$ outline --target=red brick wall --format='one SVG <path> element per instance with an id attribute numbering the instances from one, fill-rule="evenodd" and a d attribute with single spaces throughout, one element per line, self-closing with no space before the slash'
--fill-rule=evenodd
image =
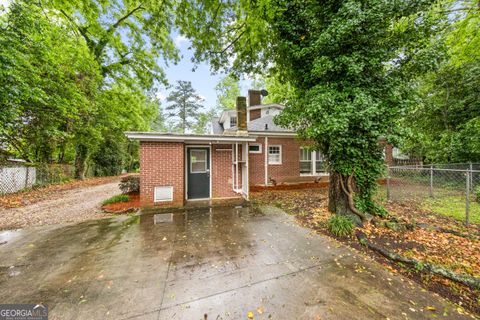
<path id="1" fill-rule="evenodd" d="M 299 158 L 300 154 L 300 147 L 309 144 L 308 142 L 293 138 L 288 138 L 268 137 L 268 145 L 282 145 L 282 164 L 278 165 L 270 164 L 268 166 L 268 180 L 272 177 L 278 184 L 290 178 L 295 178 L 300 176 Z M 250 153 L 249 163 L 250 185 L 257 185 L 265 183 L 265 153 L 269 151 L 265 149 L 265 138 L 257 138 L 257 143 L 262 143 L 262 153 L 260 154 Z"/>
<path id="2" fill-rule="evenodd" d="M 177 142 L 141 142 L 140 147 L 140 201 L 142 206 L 183 206 L 185 197 L 184 190 L 185 165 L 184 144 Z M 162 202 L 154 203 L 154 186 L 173 186 L 173 201 L 169 202 Z"/>
<path id="3" fill-rule="evenodd" d="M 226 144 L 224 145 L 212 145 L 212 166 L 211 170 L 212 178 L 212 198 L 233 197 L 239 197 L 241 196 L 233 191 L 232 182 L 232 144 Z M 241 167 L 239 170 L 239 186 L 241 186 Z M 218 149 L 222 149 L 224 150 L 228 149 L 228 151 L 222 151 Z M 241 154 L 240 149 L 239 147 L 239 154 Z"/>

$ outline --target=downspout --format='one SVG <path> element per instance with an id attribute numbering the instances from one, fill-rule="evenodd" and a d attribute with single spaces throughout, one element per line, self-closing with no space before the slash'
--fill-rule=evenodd
<path id="1" fill-rule="evenodd" d="M 268 137 L 265 137 L 265 151 L 264 149 L 265 157 L 265 171 L 264 169 L 265 177 L 265 182 L 264 180 L 265 186 L 268 186 Z"/>
<path id="2" fill-rule="evenodd" d="M 246 163 L 245 168 L 246 172 L 245 176 L 246 178 L 244 182 L 242 179 L 242 183 L 245 184 L 246 195 L 246 199 L 248 202 L 249 198 L 249 144 L 248 142 L 244 145 L 246 145 L 246 152 L 245 150 L 246 158 Z"/>
<path id="3" fill-rule="evenodd" d="M 236 191 L 238 194 L 238 177 L 239 173 L 238 166 L 239 162 L 238 161 L 238 142 L 236 142 L 235 145 L 235 160 L 236 166 L 235 171 L 236 169 L 235 175 L 235 179 Z"/>
<path id="4" fill-rule="evenodd" d="M 232 189 L 235 193 L 235 173 L 234 164 L 235 166 L 234 157 L 234 146 L 233 142 L 231 147 L 232 151 Z"/>

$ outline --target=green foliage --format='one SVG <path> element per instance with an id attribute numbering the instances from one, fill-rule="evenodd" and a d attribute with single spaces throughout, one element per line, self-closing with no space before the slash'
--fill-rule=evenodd
<path id="1" fill-rule="evenodd" d="M 138 162 L 135 147 L 124 138 L 124 131 L 148 131 L 151 125 L 157 130 L 165 130 L 164 120 L 161 115 L 159 101 L 154 98 L 157 86 L 166 82 L 162 64 L 179 60 L 178 51 L 171 36 L 173 29 L 186 31 L 208 25 L 209 21 L 202 19 L 192 22 L 192 18 L 212 11 L 214 3 L 209 2 L 204 9 L 197 1 L 174 1 L 150 0 L 139 2 L 135 0 L 83 1 L 67 1 L 63 0 L 41 1 L 12 0 L 8 2 L 7 9 L 0 8 L 0 120 L 0 144 L 6 153 L 35 162 L 75 164 L 77 178 L 82 178 L 87 170 L 101 175 L 119 172 L 122 166 L 132 170 Z"/>
<path id="2" fill-rule="evenodd" d="M 357 194 L 355 197 L 355 204 L 356 208 L 362 212 L 368 213 L 379 216 L 384 217 L 388 216 L 388 212 L 383 206 L 369 198 L 365 198 L 361 197 Z"/>
<path id="3" fill-rule="evenodd" d="M 378 142 L 380 137 L 393 138 L 398 132 L 397 123 L 408 107 L 417 102 L 415 77 L 438 65 L 436 42 L 430 35 L 437 30 L 436 26 L 440 17 L 429 10 L 433 0 L 411 2 L 370 0 L 361 2 L 348 0 L 334 2 L 296 1 L 284 0 L 276 1 L 263 0 L 252 2 L 238 2 L 228 5 L 207 7 L 201 18 L 211 21 L 208 29 L 212 35 L 194 43 L 196 60 L 209 59 L 214 69 L 229 65 L 234 72 L 256 72 L 267 69 L 292 88 L 287 100 L 287 107 L 276 120 L 280 125 L 296 129 L 301 137 L 313 140 L 327 160 L 331 173 L 338 173 L 345 179 L 350 176 L 354 177 L 354 190 L 360 198 L 371 201 L 379 177 L 384 171 L 383 151 Z M 212 12 L 231 21 L 226 27 L 211 17 Z M 207 31 L 200 29 L 186 35 L 194 37 L 198 33 Z M 373 205 L 368 205 L 370 209 L 378 211 Z"/>
<path id="4" fill-rule="evenodd" d="M 95 153 L 93 153 L 90 159 L 92 163 L 93 168 L 93 172 L 95 176 L 113 176 L 121 174 L 123 169 L 125 168 L 125 164 L 127 157 L 126 150 L 127 144 L 122 140 L 111 139 L 107 139 L 99 148 Z"/>
<path id="5" fill-rule="evenodd" d="M 134 193 L 138 193 L 140 190 L 140 177 L 138 176 L 128 175 L 130 176 L 123 177 L 120 182 L 119 187 L 123 194 Z"/>
<path id="6" fill-rule="evenodd" d="M 480 202 L 480 186 L 478 186 L 474 189 L 474 193 L 475 199 L 479 204 Z"/>
<path id="7" fill-rule="evenodd" d="M 414 106 L 405 117 L 403 124 L 409 134 L 403 142 L 403 149 L 424 158 L 429 162 L 480 162 L 480 145 L 478 137 L 480 133 L 480 94 L 478 89 L 480 85 L 480 56 L 478 48 L 480 44 L 480 35 L 478 31 L 480 20 L 480 12 L 475 1 L 468 0 L 453 3 L 447 2 L 443 9 L 450 14 L 447 24 L 438 38 L 438 42 L 443 44 L 439 53 L 443 59 L 439 68 L 433 72 L 429 72 L 419 78 L 421 102 Z"/>
<path id="8" fill-rule="evenodd" d="M 128 202 L 129 200 L 129 196 L 124 194 L 120 194 L 122 195 L 116 195 L 110 198 L 103 201 L 102 204 L 105 205 L 122 202 Z"/>
<path id="9" fill-rule="evenodd" d="M 195 123 L 195 118 L 197 117 L 198 113 L 203 106 L 201 104 L 203 100 L 194 89 L 190 81 L 177 81 L 177 84 L 167 98 L 168 105 L 165 109 L 167 118 L 172 119 L 175 129 L 185 134 L 188 130 L 192 129 Z"/>
<path id="10" fill-rule="evenodd" d="M 361 200 L 360 206 L 369 213 L 384 215 L 385 211 L 373 203 L 372 197 L 377 186 L 377 180 L 383 172 L 384 165 L 382 149 L 378 142 L 379 137 L 389 137 L 395 135 L 397 129 L 394 125 L 407 106 L 415 102 L 415 89 L 413 81 L 417 75 L 437 63 L 431 56 L 431 47 L 425 47 L 423 43 L 430 35 L 432 22 L 427 13 L 429 2 L 417 2 L 407 7 L 401 2 L 388 2 L 372 0 L 362 5 L 355 1 L 326 4 L 322 3 L 282 2 L 273 10 L 270 24 L 276 36 L 276 66 L 295 89 L 295 97 L 277 120 L 281 125 L 294 127 L 302 137 L 314 140 L 328 161 L 331 172 L 339 172 L 343 177 L 354 176 L 357 199 Z"/>
<path id="11" fill-rule="evenodd" d="M 353 234 L 355 228 L 354 223 L 349 217 L 345 216 L 337 215 L 333 215 L 335 216 L 330 217 L 327 223 L 328 230 L 334 235 L 339 237 L 343 237 L 348 236 Z"/>
<path id="12" fill-rule="evenodd" d="M 240 86 L 238 80 L 233 75 L 229 74 L 220 80 L 215 87 L 216 94 L 217 96 L 216 107 L 218 110 L 235 109 L 236 105 L 236 99 L 240 94 Z"/>

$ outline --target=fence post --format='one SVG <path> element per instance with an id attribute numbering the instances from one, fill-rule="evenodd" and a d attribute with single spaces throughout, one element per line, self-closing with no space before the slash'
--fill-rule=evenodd
<path id="1" fill-rule="evenodd" d="M 466 217 L 466 224 L 467 226 L 469 225 L 470 203 L 470 183 L 471 185 L 470 176 L 470 172 L 467 171 L 466 174 L 466 211 L 465 209 Z"/>
<path id="2" fill-rule="evenodd" d="M 391 167 L 387 166 L 387 201 L 390 201 L 391 194 L 390 185 L 390 168 Z"/>
<path id="3" fill-rule="evenodd" d="M 470 177 L 470 189 L 472 193 L 473 191 L 474 186 L 473 173 L 473 164 L 471 161 L 469 164 L 469 169 L 470 169 L 469 173 Z"/>
<path id="4" fill-rule="evenodd" d="M 430 197 L 433 197 L 433 165 L 430 165 L 430 182 L 429 193 Z"/>

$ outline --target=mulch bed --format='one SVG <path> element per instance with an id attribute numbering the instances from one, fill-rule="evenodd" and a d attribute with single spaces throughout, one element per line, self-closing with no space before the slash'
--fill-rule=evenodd
<path id="1" fill-rule="evenodd" d="M 55 184 L 39 187 L 24 191 L 2 195 L 0 195 L 0 207 L 9 208 L 15 208 L 20 207 L 41 201 L 46 199 L 50 199 L 59 195 L 59 192 L 90 186 L 94 186 L 112 182 L 119 181 L 120 177 L 118 176 L 113 176 L 109 177 L 102 177 L 88 178 L 84 180 L 77 180 L 59 184 Z"/>
<path id="2" fill-rule="evenodd" d="M 140 198 L 138 193 L 133 193 L 129 194 L 129 201 L 125 202 L 120 202 L 104 205 L 102 206 L 102 210 L 106 212 L 119 214 L 120 213 L 125 213 L 135 211 L 140 208 Z"/>
<path id="3" fill-rule="evenodd" d="M 391 261 L 360 244 L 355 236 L 347 237 L 336 237 L 327 230 L 327 221 L 332 215 L 328 210 L 328 189 L 307 189 L 300 190 L 264 191 L 251 194 L 254 203 L 267 204 L 277 206 L 289 213 L 294 215 L 299 223 L 331 237 L 360 251 L 378 261 L 393 273 L 399 273 L 421 284 L 424 288 L 437 293 L 457 304 L 460 311 L 463 309 L 480 316 L 480 292 L 442 277 L 429 274 Z M 383 247 L 390 251 L 424 262 L 440 265 L 456 272 L 465 273 L 471 276 L 480 277 L 480 241 L 477 237 L 465 238 L 454 234 L 436 231 L 431 229 L 417 228 L 413 230 L 397 231 L 384 227 L 378 227 L 370 224 L 361 230 L 370 242 Z M 403 205 L 388 203 L 387 208 L 391 216 L 410 223 L 423 224 L 457 231 L 468 234 L 474 234 L 480 230 L 480 226 L 473 224 L 467 229 L 462 223 L 451 218 L 434 214 L 421 210 L 413 204 Z"/>

